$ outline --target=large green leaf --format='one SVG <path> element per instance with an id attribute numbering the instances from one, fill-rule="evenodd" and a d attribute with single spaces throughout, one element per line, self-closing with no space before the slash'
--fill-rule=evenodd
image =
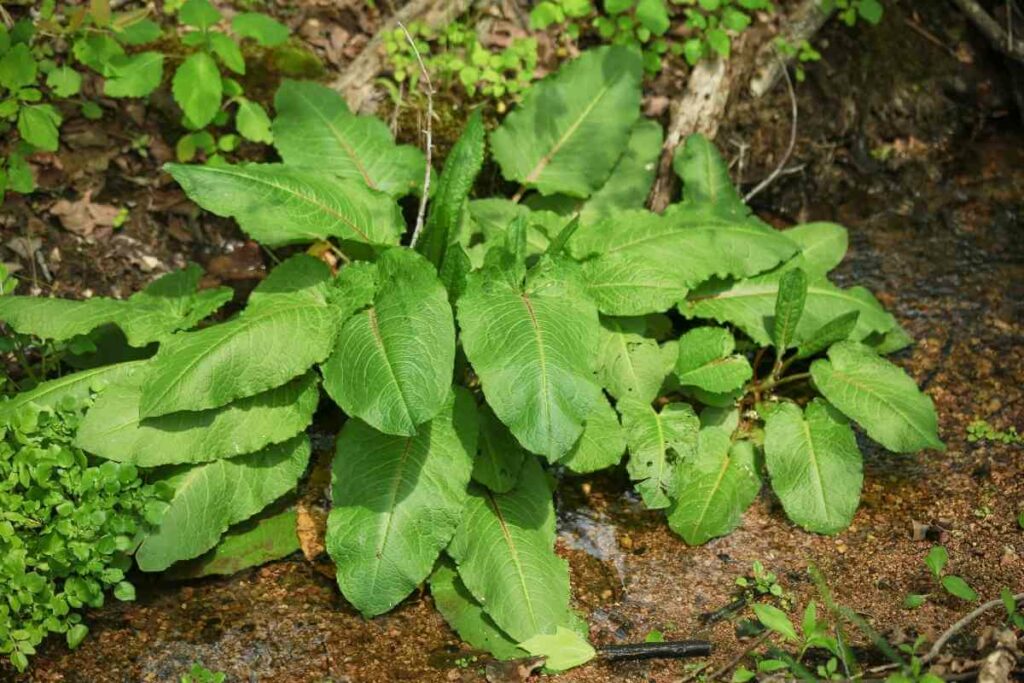
<path id="1" fill-rule="evenodd" d="M 494 415 L 492 410 L 486 404 L 480 408 L 480 426 L 479 451 L 475 460 L 472 475 L 473 480 L 497 493 L 505 493 L 512 489 L 518 480 L 523 463 L 528 454 L 516 440 L 505 425 Z"/>
<path id="2" fill-rule="evenodd" d="M 335 177 L 322 171 L 277 164 L 207 165 L 166 164 L 165 168 L 181 186 L 189 197 L 203 208 L 219 216 L 235 218 L 244 232 L 267 246 L 277 246 L 321 240 L 331 237 L 370 244 L 395 244 L 404 228 L 396 205 L 388 195 L 370 189 L 358 181 Z"/>
<path id="3" fill-rule="evenodd" d="M 367 617 L 389 611 L 428 577 L 441 551 L 452 538 L 465 506 L 477 439 L 477 416 L 472 397 L 464 390 L 450 391 L 442 412 L 410 437 L 385 435 L 357 419 L 348 420 L 339 436 L 333 468 L 333 505 L 328 522 L 326 546 L 337 567 L 337 580 L 344 596 Z"/>
<path id="4" fill-rule="evenodd" d="M 333 174 L 394 196 L 401 196 L 418 190 L 423 183 L 425 159 L 423 153 L 415 147 L 395 144 L 386 123 L 376 117 L 354 115 L 340 94 L 317 83 L 285 80 L 277 91 L 274 102 L 276 113 L 272 128 L 275 146 L 286 164 L 314 169 L 319 174 Z"/>
<path id="5" fill-rule="evenodd" d="M 773 489 L 779 497 L 789 518 L 807 530 L 829 534 L 836 533 L 849 526 L 858 506 L 862 481 L 862 459 L 853 431 L 844 417 L 824 400 L 814 399 L 803 412 L 793 403 L 781 403 L 768 414 L 765 426 L 764 454 Z"/>
<path id="6" fill-rule="evenodd" d="M 478 109 L 470 118 L 462 134 L 447 157 L 430 205 L 430 212 L 417 248 L 427 259 L 441 270 L 449 246 L 457 239 L 468 196 L 483 164 L 485 149 L 485 134 L 481 113 Z"/>
<path id="7" fill-rule="evenodd" d="M 820 359 L 811 364 L 811 374 L 815 387 L 838 409 L 861 425 L 872 439 L 894 452 L 914 452 L 927 448 L 944 450 L 945 446 L 938 436 L 936 413 L 931 399 L 919 390 L 913 379 L 900 368 L 880 357 L 872 350 L 854 342 L 840 342 L 829 349 L 828 360 Z"/>
<path id="8" fill-rule="evenodd" d="M 690 294 L 687 300 L 679 305 L 680 313 L 689 318 L 706 318 L 735 325 L 760 345 L 767 346 L 771 344 L 775 307 L 780 281 L 785 272 L 780 270 L 750 279 L 706 286 Z M 842 314 L 854 311 L 859 313 L 851 338 L 859 340 L 874 332 L 886 332 L 898 326 L 892 315 L 886 312 L 868 290 L 862 287 L 840 289 L 823 277 L 809 281 L 803 311 L 793 337 L 793 342 L 799 344 L 813 336 L 821 326 Z"/>
<path id="9" fill-rule="evenodd" d="M 558 625 L 566 625 L 570 622 L 568 564 L 554 553 L 555 516 L 551 493 L 545 474 L 537 459 L 526 458 L 518 485 L 509 493 L 497 494 L 473 486 L 462 519 L 448 550 L 458 565 L 460 577 L 473 596 L 484 606 L 493 622 L 518 643 L 538 634 L 554 632 Z"/>
<path id="10" fill-rule="evenodd" d="M 319 400 L 316 374 L 308 373 L 284 385 L 221 407 L 197 412 L 183 411 L 146 419 L 140 417 L 139 409 L 143 386 L 148 380 L 146 369 L 141 367 L 134 374 L 103 391 L 77 428 L 76 446 L 108 460 L 130 463 L 143 467 L 206 462 L 253 452 L 272 444 L 286 440 L 308 427 Z"/>
<path id="11" fill-rule="evenodd" d="M 328 303 L 330 273 L 326 265 L 307 255 L 297 255 L 280 265 L 254 290 L 246 309 L 235 319 L 198 331 L 174 335 L 163 344 L 154 358 L 142 393 L 139 414 L 144 418 L 185 410 L 201 410 L 223 406 L 237 399 L 254 395 L 283 384 L 327 357 L 333 345 L 341 306 Z"/>
<path id="12" fill-rule="evenodd" d="M 584 429 L 577 442 L 569 452 L 558 462 L 576 474 L 585 474 L 617 465 L 620 461 L 626 449 L 626 436 L 625 431 L 620 424 L 618 416 L 607 399 L 602 395 L 585 422 Z"/>
<path id="13" fill-rule="evenodd" d="M 166 574 L 175 579 L 191 579 L 215 575 L 231 575 L 247 568 L 257 566 L 286 557 L 301 549 L 297 533 L 297 511 L 293 506 L 280 512 L 261 515 L 232 527 L 223 537 L 216 547 L 199 557 L 175 566 Z"/>
<path id="14" fill-rule="evenodd" d="M 254 453 L 177 470 L 162 480 L 175 491 L 157 529 L 145 537 L 135 556 L 142 571 L 162 571 L 175 562 L 197 557 L 216 545 L 222 534 L 232 525 L 248 519 L 294 488 L 307 467 L 311 447 L 306 436 L 302 435 Z"/>
<path id="15" fill-rule="evenodd" d="M 689 544 L 697 545 L 730 532 L 740 523 L 742 514 L 758 495 L 761 484 L 756 468 L 754 448 L 749 441 L 733 442 L 728 432 L 713 428 L 700 430 L 696 455 L 682 462 L 677 469 L 673 505 L 668 514 L 669 525 Z"/>
<path id="16" fill-rule="evenodd" d="M 422 255 L 403 247 L 386 250 L 378 260 L 378 287 L 371 306 L 349 318 L 338 333 L 333 353 L 322 366 L 325 389 L 347 414 L 357 417 L 384 433 L 409 436 L 415 433 L 416 426 L 434 417 L 445 402 L 451 386 L 455 351 L 455 327 L 447 294 L 432 265 Z"/>
<path id="17" fill-rule="evenodd" d="M 675 363 L 675 356 L 669 354 L 653 339 L 644 335 L 647 325 L 643 318 L 607 318 L 603 317 L 598 352 L 598 363 L 597 378 L 605 389 L 618 400 L 629 396 L 645 401 L 653 401 Z"/>
<path id="18" fill-rule="evenodd" d="M 745 277 L 770 269 L 796 252 L 796 245 L 783 235 L 754 218 L 737 218 L 709 216 L 681 207 L 670 216 L 662 216 L 644 211 L 625 211 L 580 229 L 570 242 L 571 254 L 584 261 L 584 276 L 588 293 L 594 298 L 602 312 L 611 315 L 638 315 L 664 311 L 683 299 L 690 288 L 713 277 Z"/>
<path id="19" fill-rule="evenodd" d="M 449 558 L 443 558 L 431 576 L 429 582 L 435 606 L 450 626 L 458 633 L 461 638 L 475 648 L 482 649 L 503 660 L 516 659 L 528 656 L 526 652 L 517 647 L 516 643 L 498 628 L 459 578 L 456 568 Z"/>
<path id="20" fill-rule="evenodd" d="M 147 361 L 139 360 L 87 369 L 44 382 L 32 389 L 18 394 L 8 399 L 0 400 L 0 418 L 14 413 L 25 406 L 34 404 L 40 407 L 57 408 L 65 401 L 72 404 L 79 404 L 97 391 L 102 391 L 135 371 Z"/>
<path id="21" fill-rule="evenodd" d="M 639 113 L 641 64 L 639 52 L 624 47 L 610 46 L 590 50 L 563 66 L 554 74 L 534 85 L 525 95 L 522 102 L 490 137 L 493 154 L 505 178 L 539 190 L 543 194 L 563 193 L 586 198 L 604 183 L 626 146 L 630 130 Z"/>
<path id="22" fill-rule="evenodd" d="M 692 386 L 712 393 L 727 393 L 742 387 L 752 376 L 752 368 L 744 355 L 732 353 L 735 349 L 735 341 L 731 333 L 726 329 L 714 327 L 700 327 L 689 331 L 680 337 L 678 345 L 678 356 L 675 369 L 679 384 L 683 386 Z"/>
<path id="23" fill-rule="evenodd" d="M 126 300 L 98 297 L 82 301 L 25 296 L 0 296 L 0 319 L 18 332 L 59 341 L 86 334 L 105 324 L 117 324 L 133 347 L 142 347 L 170 336 L 174 331 L 191 327 L 226 303 L 232 296 L 231 289 L 223 287 L 196 291 L 204 271 L 198 266 L 191 263 L 187 268 L 164 275 Z"/>
<path id="24" fill-rule="evenodd" d="M 545 258 L 523 279 L 522 267 L 512 266 L 503 269 L 495 266 L 469 276 L 466 291 L 458 303 L 458 315 L 465 352 L 479 377 L 488 403 L 526 449 L 557 461 L 570 450 L 583 430 L 583 424 L 601 395 L 594 378 L 599 330 L 598 313 L 579 287 L 570 264 Z"/>
<path id="25" fill-rule="evenodd" d="M 670 403 L 657 412 L 649 403 L 630 398 L 620 400 L 618 407 L 627 436 L 629 455 L 627 470 L 648 509 L 667 508 L 671 502 L 669 495 L 674 484 L 675 473 L 681 462 L 692 458 L 697 447 L 697 440 L 700 423 L 692 408 L 686 403 Z"/>

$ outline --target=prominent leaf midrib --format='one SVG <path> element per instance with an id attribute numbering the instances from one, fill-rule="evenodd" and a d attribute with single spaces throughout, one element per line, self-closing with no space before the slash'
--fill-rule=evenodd
<path id="1" fill-rule="evenodd" d="M 388 505 L 386 510 L 381 540 L 376 549 L 375 556 L 378 561 L 374 565 L 373 579 L 370 583 L 370 594 L 375 592 L 380 570 L 385 560 L 384 554 L 393 524 L 395 505 L 407 462 L 412 449 L 413 437 L 407 437 L 400 460 L 391 483 Z"/>
<path id="2" fill-rule="evenodd" d="M 915 420 L 908 416 L 906 412 L 900 409 L 898 405 L 889 400 L 882 394 L 871 390 L 869 386 L 862 384 L 849 375 L 839 370 L 835 367 L 834 363 L 830 363 L 832 369 L 833 375 L 873 397 L 902 417 L 906 423 L 910 425 L 913 430 L 924 437 L 925 441 L 930 443 L 934 440 L 932 436 L 919 428 Z"/>
<path id="3" fill-rule="evenodd" d="M 824 484 L 818 456 L 816 450 L 808 421 L 800 415 L 801 427 L 808 444 L 809 457 L 811 461 L 811 466 L 814 473 L 813 481 L 816 494 L 821 506 L 822 511 L 827 520 L 831 520 L 832 516 L 826 502 L 824 492 Z"/>
<path id="4" fill-rule="evenodd" d="M 333 136 L 342 147 L 345 153 L 353 163 L 362 177 L 364 181 L 370 188 L 375 190 L 379 189 L 366 170 L 356 153 L 330 119 L 320 111 L 318 107 L 309 100 L 301 90 L 297 93 L 324 123 Z M 353 116 L 357 116 L 353 111 Z"/>
<path id="5" fill-rule="evenodd" d="M 665 230 L 652 235 L 648 235 L 619 243 L 610 247 L 603 252 L 602 256 L 624 251 L 630 248 L 668 238 L 677 239 L 680 235 L 684 236 L 709 229 L 703 226 L 686 228 L 668 225 Z M 730 222 L 724 224 L 731 233 L 744 233 L 752 236 L 763 237 L 768 235 L 763 228 L 747 225 L 741 222 Z M 780 232 L 779 237 L 784 237 Z"/>
<path id="6" fill-rule="evenodd" d="M 530 184 L 536 182 L 539 177 L 565 144 L 572 136 L 600 101 L 610 90 L 612 84 L 606 84 L 599 91 L 596 97 L 591 101 L 546 154 L 539 160 L 534 168 L 526 177 L 524 184 Z"/>
<path id="7" fill-rule="evenodd" d="M 720 469 L 713 486 L 705 500 L 700 513 L 692 528 L 694 534 L 703 527 L 706 515 L 711 506 L 711 501 L 717 494 L 731 462 L 731 456 L 727 453 L 723 461 Z"/>
<path id="8" fill-rule="evenodd" d="M 525 573 L 522 566 L 517 549 L 500 507 L 497 502 L 493 493 L 489 490 L 485 489 L 486 498 L 495 515 L 515 568 L 516 574 L 530 618 L 531 628 L 536 629 L 538 621 L 532 599 L 527 587 Z"/>
<path id="9" fill-rule="evenodd" d="M 537 344 L 539 366 L 541 381 L 541 389 L 545 418 L 545 430 L 549 447 L 553 445 L 551 441 L 551 413 L 550 396 L 548 388 L 549 381 L 546 364 L 543 335 L 531 301 L 527 292 L 523 292 L 520 296 L 529 315 Z"/>
<path id="10" fill-rule="evenodd" d="M 303 303 L 288 307 L 274 306 L 265 312 L 257 310 L 253 311 L 252 315 L 241 317 L 233 321 L 238 327 L 233 334 L 223 334 L 182 368 L 172 380 L 165 383 L 165 388 L 151 402 L 162 403 L 168 394 L 172 391 L 185 375 L 209 355 L 255 325 L 259 321 L 271 318 L 278 314 L 292 313 L 304 309 L 320 309 L 325 307 L 321 304 L 315 303 Z M 214 327 L 206 329 L 218 329 Z"/>
<path id="11" fill-rule="evenodd" d="M 372 335 L 384 360 L 384 364 L 387 369 L 391 382 L 401 400 L 402 409 L 409 423 L 413 425 L 413 420 L 406 397 L 398 380 L 384 344 L 380 331 L 375 307 L 370 307 L 367 312 L 371 328 Z"/>
<path id="12" fill-rule="evenodd" d="M 639 386 L 640 380 L 627 345 L 625 334 L 620 327 L 617 331 L 616 335 L 618 342 L 622 349 L 622 354 L 628 366 L 629 372 L 633 380 L 633 386 Z"/>
<path id="13" fill-rule="evenodd" d="M 258 176 L 239 172 L 232 168 L 221 168 L 210 166 L 204 166 L 204 171 L 214 173 L 220 173 L 230 176 L 240 177 L 278 190 L 284 193 L 289 194 L 319 209 L 335 218 L 358 235 L 368 243 L 373 243 L 369 236 L 345 216 L 337 211 L 308 195 Z M 319 233 L 312 233 L 298 229 L 297 231 L 313 239 L 319 239 Z"/>

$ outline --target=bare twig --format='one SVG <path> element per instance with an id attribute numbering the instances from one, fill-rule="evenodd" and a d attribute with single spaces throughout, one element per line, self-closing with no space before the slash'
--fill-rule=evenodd
<path id="1" fill-rule="evenodd" d="M 767 187 L 781 174 L 795 147 L 798 127 L 798 104 L 793 84 L 787 69 L 783 66 L 782 70 L 787 86 L 791 102 L 791 126 L 789 143 L 785 153 L 773 172 L 744 196 L 744 202 L 748 202 Z"/>
<path id="2" fill-rule="evenodd" d="M 414 21 L 421 22 L 431 28 L 437 28 L 448 24 L 465 11 L 470 6 L 470 0 L 411 0 L 406 3 L 381 25 L 377 33 L 350 64 L 349 64 L 329 86 L 343 95 L 353 111 L 358 112 L 363 111 L 371 99 L 375 78 L 382 69 L 383 57 L 382 45 L 385 37 L 398 26 L 399 22 L 407 25 Z"/>
<path id="3" fill-rule="evenodd" d="M 751 643 L 740 653 L 724 665 L 712 673 L 707 678 L 708 681 L 714 681 L 730 671 L 734 668 L 746 657 L 752 652 L 766 642 L 772 637 L 774 632 L 766 631 Z M 693 679 L 683 679 L 687 681 Z M 694 676 L 695 672 L 690 676 Z"/>
<path id="4" fill-rule="evenodd" d="M 985 9 L 974 0 L 952 0 L 955 5 L 965 14 L 982 34 L 992 43 L 993 47 L 1006 56 L 1016 60 L 1024 62 L 1024 41 L 1007 34 L 995 19 L 987 13 Z"/>
<path id="5" fill-rule="evenodd" d="M 425 153 L 426 161 L 423 188 L 414 229 L 410 242 L 410 248 L 415 247 L 423 228 L 429 193 L 432 165 L 432 121 L 434 116 L 433 107 L 433 87 L 427 70 L 414 40 L 404 24 L 400 21 L 396 24 L 401 28 L 417 60 L 423 80 L 424 88 L 427 99 L 427 106 L 425 130 Z"/>
<path id="6" fill-rule="evenodd" d="M 398 93 L 398 99 L 394 104 L 394 108 L 389 126 L 391 131 L 392 137 L 395 137 L 397 133 L 398 120 L 404 97 L 404 80 L 399 84 Z"/>
<path id="7" fill-rule="evenodd" d="M 924 664 L 929 663 L 937 657 L 947 642 L 988 610 L 1003 604 L 1001 599 L 993 599 L 983 604 L 971 612 L 955 623 L 935 641 L 928 653 L 923 656 L 920 661 Z M 1024 592 L 1013 596 L 1014 603 L 1018 603 L 1024 601 Z"/>

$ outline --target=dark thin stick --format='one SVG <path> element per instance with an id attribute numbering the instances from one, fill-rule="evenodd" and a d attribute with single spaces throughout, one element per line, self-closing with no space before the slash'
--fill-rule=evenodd
<path id="1" fill-rule="evenodd" d="M 661 658 L 673 659 L 695 657 L 702 657 L 710 655 L 712 648 L 711 642 L 701 640 L 685 640 L 683 641 L 673 641 L 602 646 L 598 650 L 598 656 L 611 661 L 638 660 Z"/>
<path id="2" fill-rule="evenodd" d="M 753 641 L 740 653 L 724 665 L 709 675 L 706 680 L 713 681 L 727 673 L 738 665 L 742 660 L 772 637 L 773 632 L 766 631 Z M 687 683 L 697 679 L 705 667 L 706 666 L 693 672 L 687 677 L 683 679 L 680 683 Z"/>

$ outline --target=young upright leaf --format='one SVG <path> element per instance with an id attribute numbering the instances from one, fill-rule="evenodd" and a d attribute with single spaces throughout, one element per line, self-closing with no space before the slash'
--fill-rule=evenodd
<path id="1" fill-rule="evenodd" d="M 639 315 L 664 311 L 683 299 L 690 288 L 713 277 L 742 277 L 768 270 L 796 252 L 796 245 L 782 235 L 754 218 L 705 217 L 689 210 L 679 209 L 670 216 L 662 216 L 644 211 L 624 211 L 579 230 L 570 242 L 572 256 L 584 261 L 584 276 L 588 291 L 603 313 L 611 315 Z"/>
<path id="2" fill-rule="evenodd" d="M 434 417 L 444 404 L 451 386 L 455 352 L 455 328 L 448 297 L 431 264 L 417 253 L 402 246 L 386 250 L 378 260 L 378 287 L 371 306 L 349 318 L 340 328 L 332 355 L 322 366 L 325 389 L 347 414 L 360 418 L 383 433 L 410 436 L 416 432 L 416 426 Z"/>
<path id="3" fill-rule="evenodd" d="M 416 249 L 440 270 L 449 247 L 457 236 L 468 195 L 483 164 L 485 145 L 484 130 L 481 113 L 478 109 L 470 118 L 462 134 L 447 157 L 430 205 L 430 212 L 423 232 Z"/>
<path id="4" fill-rule="evenodd" d="M 382 434 L 358 419 L 349 419 L 339 435 L 333 469 L 333 505 L 328 522 L 326 548 L 337 566 L 337 581 L 345 597 L 368 618 L 390 610 L 429 576 L 439 555 L 454 533 L 466 501 L 477 438 L 477 416 L 472 397 L 464 390 L 450 391 L 442 410 L 433 420 L 420 427 L 414 436 L 404 437 Z"/>
<path id="5" fill-rule="evenodd" d="M 711 141 L 699 134 L 691 134 L 681 147 L 677 147 L 673 162 L 673 168 L 683 182 L 683 191 L 686 203 L 708 207 L 717 212 L 738 217 L 743 217 L 750 213 L 733 184 L 726 165 Z"/>
<path id="6" fill-rule="evenodd" d="M 650 509 L 667 508 L 671 503 L 669 496 L 675 481 L 675 473 L 681 462 L 693 458 L 696 450 L 700 423 L 692 408 L 686 403 L 670 403 L 657 412 L 648 403 L 631 398 L 620 400 L 618 406 L 626 432 L 629 455 L 627 469 L 636 489 L 640 493 L 646 507 Z"/>
<path id="7" fill-rule="evenodd" d="M 509 493 L 497 494 L 473 486 L 459 526 L 447 551 L 457 563 L 460 577 L 473 596 L 485 607 L 490 618 L 515 641 L 521 642 L 538 634 L 554 632 L 559 625 L 568 625 L 570 618 L 568 564 L 554 553 L 555 513 L 546 476 L 537 459 L 526 458 L 518 485 Z"/>
<path id="8" fill-rule="evenodd" d="M 687 301 L 680 303 L 679 310 L 686 317 L 708 318 L 735 325 L 759 344 L 766 346 L 772 343 L 772 322 L 782 271 L 774 271 L 754 278 L 706 286 L 690 294 Z M 891 314 L 887 313 L 869 291 L 862 287 L 840 289 L 825 278 L 809 281 L 805 303 L 793 340 L 798 345 L 808 340 L 826 323 L 840 315 L 854 311 L 860 313 L 850 339 L 863 339 L 873 332 L 885 332 L 896 327 L 897 323 Z"/>
<path id="9" fill-rule="evenodd" d="M 733 441 L 726 431 L 718 429 L 701 429 L 699 437 L 697 452 L 692 458 L 685 459 L 676 470 L 675 501 L 668 515 L 669 526 L 691 545 L 700 545 L 714 537 L 727 534 L 739 525 L 743 513 L 756 497 L 761 485 L 757 472 L 753 445 L 748 441 Z"/>
<path id="10" fill-rule="evenodd" d="M 395 244 L 403 228 L 394 202 L 386 195 L 369 190 L 359 182 L 337 178 L 317 170 L 296 168 L 278 164 L 254 164 L 214 166 L 169 164 L 164 167 L 181 186 L 190 199 L 216 215 L 235 218 L 244 232 L 269 247 L 321 240 L 331 237 L 372 244 Z"/>
<path id="11" fill-rule="evenodd" d="M 474 463 L 472 479 L 496 493 L 505 493 L 511 490 L 518 480 L 523 463 L 528 454 L 515 439 L 504 424 L 494 414 L 486 404 L 480 408 L 480 423 L 479 450 Z"/>
<path id="12" fill-rule="evenodd" d="M 467 290 L 458 303 L 458 315 L 465 353 L 479 377 L 489 405 L 525 448 L 556 461 L 570 450 L 583 430 L 583 424 L 601 395 L 593 378 L 599 331 L 598 315 L 592 303 L 584 296 L 568 264 L 544 258 L 523 281 L 522 266 L 492 267 L 467 277 Z"/>
<path id="13" fill-rule="evenodd" d="M 174 335 L 165 342 L 150 363 L 149 375 L 143 388 L 139 413 L 144 418 L 185 410 L 201 410 L 223 406 L 237 399 L 253 395 L 281 385 L 327 357 L 334 341 L 340 309 L 327 301 L 329 269 L 320 261 L 305 255 L 297 255 L 276 268 L 253 292 L 246 310 L 232 320 L 194 332 Z"/>
<path id="14" fill-rule="evenodd" d="M 421 151 L 409 145 L 396 145 L 385 122 L 373 116 L 358 116 L 351 112 L 341 95 L 327 87 L 315 83 L 285 80 L 277 91 L 274 104 L 276 115 L 273 124 L 274 144 L 286 164 L 308 168 L 322 175 L 326 173 L 361 182 L 370 188 L 397 197 L 419 190 L 423 182 L 425 158 Z"/>
<path id="15" fill-rule="evenodd" d="M 187 0 L 180 8 L 178 17 L 182 24 L 198 28 L 204 31 L 219 21 L 221 17 L 220 12 L 207 0 Z"/>
<path id="16" fill-rule="evenodd" d="M 503 632 L 495 625 L 482 606 L 472 595 L 458 576 L 456 567 L 450 559 L 443 557 L 429 580 L 431 592 L 435 606 L 447 622 L 458 634 L 460 638 L 472 646 L 489 652 L 498 659 L 504 660 L 524 658 L 529 654 L 522 650 Z"/>
<path id="17" fill-rule="evenodd" d="M 685 386 L 694 386 L 708 392 L 721 393 L 730 392 L 743 386 L 752 376 L 752 369 L 746 357 L 740 354 L 734 354 L 735 341 L 731 333 L 724 328 L 710 327 L 701 327 L 689 331 L 680 338 L 678 346 L 679 353 L 675 369 L 679 384 Z"/>
<path id="18" fill-rule="evenodd" d="M 654 400 L 667 376 L 674 366 L 675 358 L 668 358 L 656 341 L 644 335 L 646 324 L 642 318 L 603 318 L 598 351 L 598 365 L 597 376 L 603 387 L 618 400 L 630 396 L 649 402 Z"/>
<path id="19" fill-rule="evenodd" d="M 638 52 L 618 45 L 589 50 L 528 90 L 520 104 L 491 136 L 493 154 L 505 178 L 539 190 L 543 194 L 563 193 L 578 197 L 588 197 L 605 182 L 627 143 L 630 129 L 638 115 L 640 100 L 641 59 Z"/>
<path id="20" fill-rule="evenodd" d="M 603 394 L 584 424 L 584 429 L 578 441 L 569 452 L 558 462 L 574 473 L 585 474 L 617 465 L 620 461 L 626 449 L 626 434 L 619 422 L 618 414 Z"/>
<path id="21" fill-rule="evenodd" d="M 196 52 L 185 59 L 177 69 L 172 81 L 172 92 L 175 100 L 185 114 L 189 123 L 197 129 L 203 128 L 211 122 L 220 109 L 223 92 L 223 86 L 218 68 L 212 57 L 205 52 Z"/>
<path id="22" fill-rule="evenodd" d="M 845 418 L 825 401 L 815 398 L 803 412 L 795 403 L 781 403 L 768 414 L 765 425 L 764 454 L 772 485 L 790 519 L 809 531 L 828 534 L 836 533 L 849 526 L 858 506 L 862 481 L 862 459 L 853 431 Z"/>
<path id="23" fill-rule="evenodd" d="M 861 425 L 872 439 L 894 452 L 914 452 L 926 448 L 944 450 L 945 446 L 938 436 L 935 410 L 931 399 L 919 390 L 913 379 L 900 368 L 878 356 L 874 351 L 854 342 L 839 342 L 829 349 L 828 360 L 820 359 L 812 363 L 810 370 L 815 387 L 838 409 Z"/>
<path id="24" fill-rule="evenodd" d="M 130 463 L 140 467 L 153 467 L 172 464 L 199 463 L 250 453 L 292 437 L 309 425 L 319 400 L 316 374 L 309 373 L 284 385 L 221 407 L 198 412 L 184 411 L 142 420 L 139 411 L 143 384 L 148 376 L 143 368 L 129 379 L 123 380 L 102 392 L 79 425 L 75 443 L 84 450 L 109 460 Z"/>
<path id="25" fill-rule="evenodd" d="M 247 139 L 255 142 L 272 143 L 271 122 L 266 112 L 260 104 L 240 96 L 238 100 L 238 109 L 236 113 L 236 127 L 239 133 Z"/>
<path id="26" fill-rule="evenodd" d="M 302 435 L 257 452 L 235 458 L 221 460 L 177 471 L 163 480 L 175 491 L 158 528 L 145 537 L 135 556 L 140 569 L 149 572 L 165 570 L 175 562 L 197 557 L 216 545 L 221 536 L 231 525 L 248 519 L 295 487 L 306 468 L 310 453 L 308 437 Z"/>
<path id="27" fill-rule="evenodd" d="M 776 352 L 780 357 L 789 347 L 795 338 L 797 327 L 804 309 L 807 296 L 808 286 L 806 275 L 802 269 L 797 268 L 789 271 L 781 276 L 776 299 L 772 324 L 772 337 Z"/>
<path id="28" fill-rule="evenodd" d="M 58 129 L 62 121 L 62 117 L 57 109 L 50 104 L 22 105 L 18 117 L 18 130 L 23 140 L 41 150 L 54 152 L 58 149 L 59 137 Z"/>

